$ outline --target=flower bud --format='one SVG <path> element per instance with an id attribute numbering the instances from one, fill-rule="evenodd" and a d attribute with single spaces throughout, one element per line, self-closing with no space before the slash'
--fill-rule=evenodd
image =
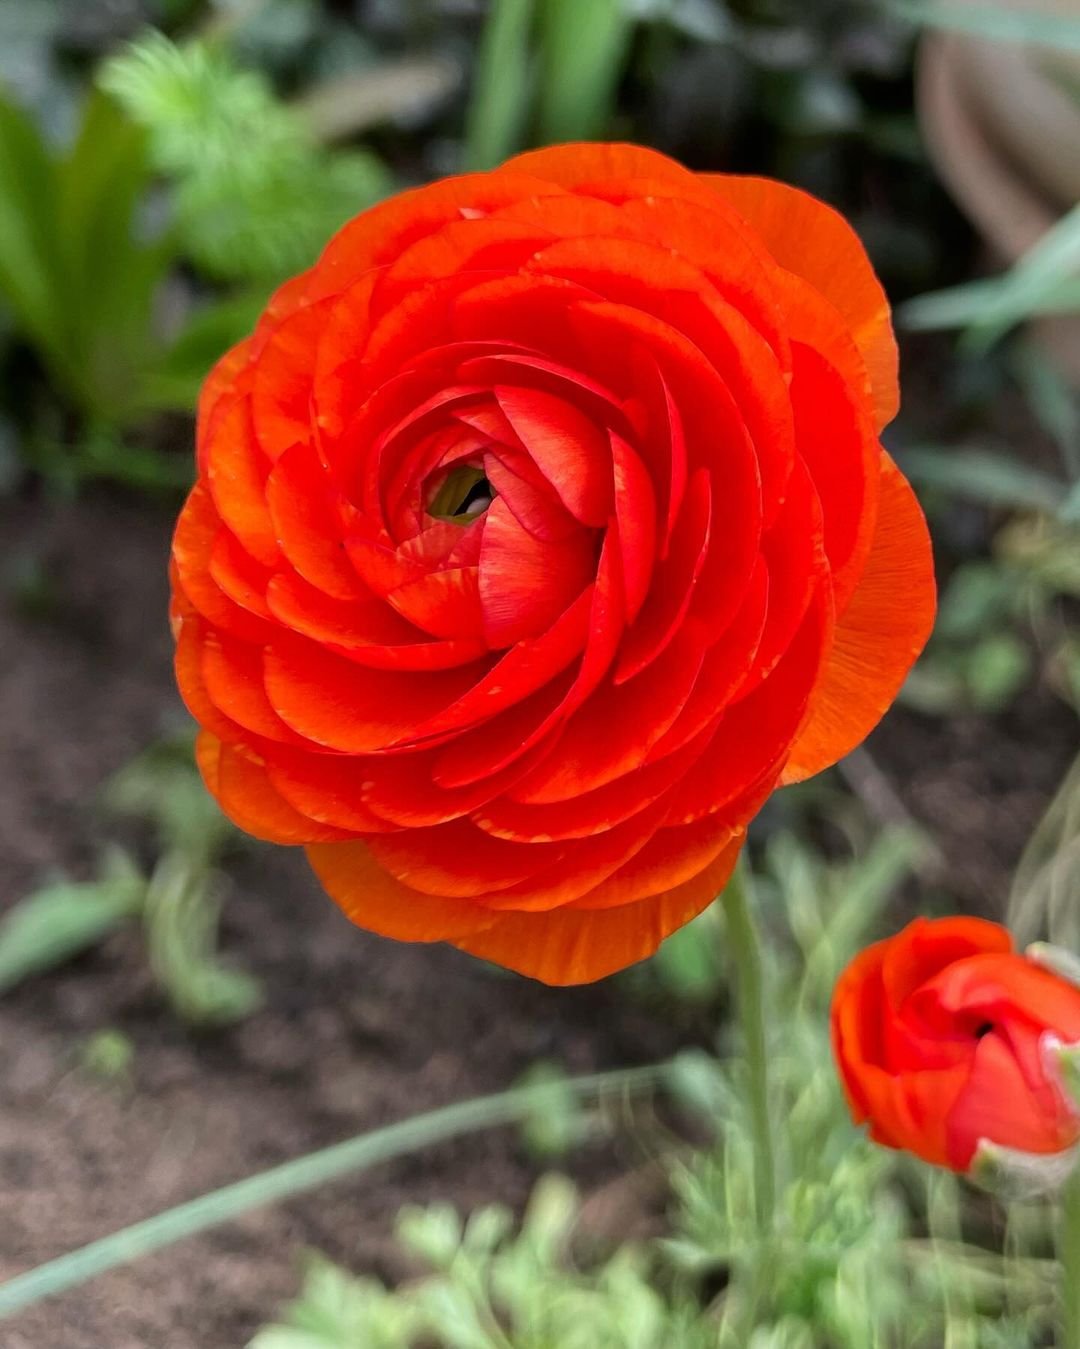
<path id="1" fill-rule="evenodd" d="M 1059 1187 L 1075 1163 L 1080 1135 L 1080 984 L 1060 974 L 1061 960 L 1040 946 L 1037 956 L 1016 953 L 1007 929 L 984 920 L 956 917 L 934 921 L 919 918 L 895 936 L 861 952 L 840 978 L 834 997 L 832 1020 L 834 1050 L 853 1118 L 870 1124 L 871 1137 L 887 1146 L 907 1150 L 927 1161 L 962 1172 L 995 1189 L 1026 1194 Z"/>

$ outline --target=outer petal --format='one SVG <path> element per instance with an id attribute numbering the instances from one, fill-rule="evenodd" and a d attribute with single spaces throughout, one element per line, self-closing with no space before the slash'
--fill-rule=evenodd
<path id="1" fill-rule="evenodd" d="M 710 174 L 701 176 L 756 229 L 778 263 L 816 287 L 845 316 L 870 373 L 878 430 L 892 419 L 898 407 L 898 355 L 890 320 L 890 306 L 860 240 L 846 220 L 831 207 L 799 189 L 765 178 Z"/>
<path id="2" fill-rule="evenodd" d="M 501 170 L 531 176 L 572 189 L 609 179 L 650 179 L 682 181 L 693 181 L 694 175 L 677 162 L 657 151 L 631 144 L 578 142 L 525 152 L 508 160 Z"/>
<path id="3" fill-rule="evenodd" d="M 883 460 L 877 526 L 864 573 L 849 604 L 837 621 L 833 646 L 821 678 L 812 695 L 808 720 L 797 738 L 782 778 L 783 786 L 806 779 L 839 760 L 865 738 L 888 709 L 929 636 L 935 615 L 936 599 L 932 554 L 924 517 L 911 488 L 887 454 Z"/>
<path id="4" fill-rule="evenodd" d="M 316 844 L 306 849 L 308 859 L 322 885 L 353 922 L 375 933 L 400 940 L 428 942 L 461 938 L 491 925 L 496 916 L 464 900 L 447 899 L 420 893 L 396 880 L 378 864 L 364 841 Z"/>
<path id="5" fill-rule="evenodd" d="M 453 940 L 463 950 L 549 984 L 564 986 L 594 981 L 652 955 L 662 940 L 706 908 L 727 882 L 743 842 L 741 833 L 698 875 L 666 893 L 617 907 L 588 910 L 579 908 L 533 913 L 508 913 L 486 929 Z"/>

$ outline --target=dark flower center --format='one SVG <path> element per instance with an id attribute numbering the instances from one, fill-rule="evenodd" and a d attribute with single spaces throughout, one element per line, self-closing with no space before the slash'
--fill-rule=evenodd
<path id="1" fill-rule="evenodd" d="M 974 1028 L 974 1035 L 976 1039 L 981 1039 L 995 1030 L 994 1024 L 990 1021 L 984 1021 Z"/>
<path id="2" fill-rule="evenodd" d="M 495 496 L 495 492 L 481 467 L 466 463 L 453 467 L 436 489 L 427 507 L 427 511 L 430 516 L 454 523 L 467 524 L 487 510 Z"/>

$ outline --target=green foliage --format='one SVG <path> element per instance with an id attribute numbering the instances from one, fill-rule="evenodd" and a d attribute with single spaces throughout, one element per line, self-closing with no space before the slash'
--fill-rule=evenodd
<path id="1" fill-rule="evenodd" d="M 478 171 L 493 168 L 521 145 L 527 120 L 531 94 L 529 61 L 533 0 L 493 0 L 479 47 L 466 121 L 463 163 L 467 171 Z"/>
<path id="2" fill-rule="evenodd" d="M 719 908 L 713 905 L 688 924 L 679 929 L 664 941 L 644 969 L 665 990 L 686 1004 L 708 1004 L 714 1000 L 725 986 L 727 974 L 723 951 L 722 924 Z"/>
<path id="3" fill-rule="evenodd" d="M 581 1143 L 590 1134 L 590 1121 L 579 1096 L 574 1092 L 570 1080 L 557 1064 L 539 1060 L 521 1076 L 519 1086 L 540 1088 L 534 1095 L 535 1105 L 523 1118 L 521 1128 L 523 1141 L 533 1156 L 548 1160 L 563 1156 Z"/>
<path id="4" fill-rule="evenodd" d="M 123 435 L 157 408 L 191 409 L 208 366 L 249 327 L 255 310 L 250 300 L 207 301 L 165 323 L 161 299 L 177 255 L 176 231 L 148 229 L 151 176 L 145 134 L 105 92 L 87 98 L 74 144 L 59 153 L 50 148 L 30 118 L 0 93 L 0 300 L 10 315 L 14 335 L 33 350 L 57 395 L 79 421 L 75 439 L 51 405 L 30 420 L 21 448 L 25 461 L 55 484 L 71 490 L 87 479 L 106 478 L 149 491 L 178 490 L 191 480 L 188 460 L 173 462 L 154 451 L 126 442 Z"/>
<path id="5" fill-rule="evenodd" d="M 511 1213 L 500 1206 L 481 1208 L 466 1219 L 446 1203 L 401 1210 L 398 1242 L 429 1271 L 392 1292 L 372 1279 L 356 1279 L 320 1260 L 309 1267 L 300 1295 L 277 1324 L 257 1333 L 249 1349 L 551 1349 L 931 1349 L 949 1345 L 1027 1349 L 1041 1341 L 1053 1312 L 1054 1263 L 1030 1253 L 1046 1239 L 1044 1222 L 1016 1228 L 1008 1255 L 977 1245 L 962 1233 L 959 1190 L 953 1176 L 935 1176 L 920 1210 L 909 1161 L 872 1145 L 854 1131 L 836 1081 L 828 1047 L 827 1006 L 836 974 L 877 925 L 884 907 L 919 856 L 921 841 L 905 831 L 893 831 L 850 862 L 830 863 L 789 833 L 773 836 L 755 886 L 773 939 L 765 946 L 772 1118 L 775 1123 L 780 1185 L 774 1224 L 762 1232 L 755 1192 L 754 1135 L 742 1061 L 692 1051 L 677 1058 L 669 1084 L 678 1100 L 717 1131 L 713 1144 L 666 1147 L 673 1194 L 670 1235 L 655 1243 L 620 1242 L 610 1258 L 579 1258 L 585 1247 L 581 1209 L 570 1183 L 552 1175 L 539 1183 L 516 1236 Z"/>
<path id="6" fill-rule="evenodd" d="M 249 1349 L 359 1349 L 360 1345 L 400 1349 L 420 1345 L 451 1349 L 662 1349 L 705 1349 L 711 1342 L 707 1323 L 684 1298 L 669 1300 L 649 1284 L 647 1274 L 653 1261 L 644 1251 L 627 1246 L 589 1274 L 572 1270 L 567 1262 L 569 1244 L 580 1206 L 572 1184 L 554 1175 L 538 1184 L 516 1237 L 511 1213 L 500 1207 L 480 1208 L 465 1221 L 448 1205 L 403 1209 L 398 1221 L 398 1239 L 405 1248 L 434 1272 L 392 1295 L 371 1280 L 353 1280 L 338 1269 L 331 1278 L 321 1262 L 309 1271 L 300 1298 L 286 1311 L 285 1322 L 257 1333 Z M 349 1307 L 348 1321 L 339 1314 L 342 1307 Z M 314 1338 L 310 1326 L 320 1327 Z"/>
<path id="7" fill-rule="evenodd" d="M 249 975 L 223 964 L 217 953 L 222 891 L 220 878 L 208 872 L 204 864 L 181 851 L 167 852 L 156 865 L 145 899 L 144 919 L 147 948 L 151 966 L 175 1013 L 192 1026 L 225 1025 L 247 1017 L 262 1004 L 261 986 Z"/>
<path id="8" fill-rule="evenodd" d="M 373 1279 L 356 1279 L 320 1256 L 311 1256 L 308 1260 L 302 1295 L 285 1311 L 282 1324 L 262 1329 L 251 1343 L 253 1349 L 384 1349 L 399 1349 L 415 1337 L 421 1326 L 421 1312 L 409 1302 L 394 1295 Z"/>
<path id="9" fill-rule="evenodd" d="M 974 292 L 967 286 L 918 297 L 900 308 L 898 318 L 905 326 L 916 329 L 965 325 L 967 343 L 973 350 L 984 350 L 1019 322 L 1039 313 L 1060 312 L 1065 288 L 1066 309 L 1080 307 L 1080 298 L 1077 294 L 1077 272 L 1080 267 L 1080 205 L 1076 206 L 1047 231 L 1014 266 L 1000 277 L 984 283 Z"/>
<path id="10" fill-rule="evenodd" d="M 968 561 L 954 571 L 942 596 L 936 626 L 928 649 L 909 677 L 902 694 L 904 701 L 930 715 L 949 715 L 967 709 L 991 715 L 1008 707 L 1035 676 L 1034 649 L 1042 652 L 1047 681 L 1069 702 L 1080 706 L 1080 652 L 1061 603 L 1080 598 L 1080 552 L 1077 529 L 1049 515 L 1019 517 L 997 532 L 992 558 Z"/>
<path id="11" fill-rule="evenodd" d="M 1038 43 L 1060 50 L 1080 51 L 1080 20 L 1070 16 L 1005 4 L 967 3 L 960 0 L 884 0 L 887 8 L 917 23 L 1007 41 Z"/>
<path id="12" fill-rule="evenodd" d="M 1080 952 L 1080 908 L 1076 901 L 1080 888 L 1080 762 L 1077 758 L 1028 842 L 1016 871 L 1011 890 L 1008 917 L 1010 926 L 1021 944 L 1044 938 L 1070 952 Z"/>
<path id="13" fill-rule="evenodd" d="M 147 351 L 153 298 L 172 260 L 168 237 L 145 241 L 137 217 L 148 174 L 142 133 L 102 94 L 88 99 L 76 143 L 61 157 L 49 149 L 31 120 L 6 99 L 0 97 L 0 292 L 21 334 L 33 345 L 54 383 L 87 420 L 121 425 L 136 413 L 142 388 L 142 374 L 150 362 Z"/>
<path id="14" fill-rule="evenodd" d="M 91 882 L 56 882 L 30 895 L 11 909 L 0 924 L 0 994 L 8 992 L 28 978 L 61 965 L 97 945 L 140 911 L 146 883 L 129 857 L 116 848 L 105 855 L 99 879 Z"/>
<path id="15" fill-rule="evenodd" d="M 176 227 L 182 250 L 212 277 L 272 283 L 310 265 L 330 235 L 346 220 L 393 189 L 389 173 L 373 153 L 361 150 L 329 151 L 319 145 L 301 117 L 278 100 L 266 78 L 259 71 L 239 69 L 222 49 L 200 41 L 179 47 L 159 32 L 151 31 L 104 65 L 98 79 L 147 133 L 152 164 L 175 185 Z"/>
<path id="16" fill-rule="evenodd" d="M 538 94 L 537 122 L 539 143 L 556 143 L 580 139 L 601 138 L 608 129 L 613 112 L 617 83 L 625 65 L 632 28 L 628 5 L 622 0 L 592 0 L 585 6 L 578 0 L 544 0 L 540 13 L 540 44 L 541 76 Z"/>
<path id="17" fill-rule="evenodd" d="M 113 1028 L 104 1028 L 92 1033 L 78 1048 L 78 1063 L 83 1072 L 105 1083 L 123 1084 L 129 1081 L 135 1057 L 135 1047 L 130 1037 L 121 1031 Z"/>
<path id="18" fill-rule="evenodd" d="M 544 144 L 600 138 L 609 131 L 617 84 L 626 62 L 634 19 L 626 0 L 592 0 L 585 6 L 577 0 L 492 0 L 478 53 L 465 129 L 463 161 L 468 170 L 493 168 L 527 141 Z"/>
<path id="19" fill-rule="evenodd" d="M 152 825 L 160 852 L 148 878 L 125 851 L 115 847 L 106 854 L 100 878 L 92 882 L 63 882 L 46 887 L 17 903 L 0 925 L 0 994 L 10 991 L 26 979 L 59 966 L 98 945 L 116 929 L 141 920 L 152 972 L 174 1011 L 183 1021 L 196 1026 L 224 1025 L 249 1015 L 262 1001 L 259 986 L 249 975 L 223 965 L 217 954 L 222 882 L 214 867 L 233 831 L 204 789 L 192 762 L 190 737 L 157 743 L 114 776 L 103 793 L 103 805 L 114 813 L 139 817 Z"/>

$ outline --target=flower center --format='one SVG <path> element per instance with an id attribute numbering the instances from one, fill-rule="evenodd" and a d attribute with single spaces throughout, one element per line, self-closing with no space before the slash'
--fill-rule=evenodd
<path id="1" fill-rule="evenodd" d="M 993 1032 L 995 1028 L 993 1022 L 986 1020 L 974 1028 L 974 1037 L 978 1040 Z"/>
<path id="2" fill-rule="evenodd" d="M 483 468 L 473 464 L 466 463 L 453 466 L 436 488 L 427 506 L 427 513 L 434 518 L 465 525 L 487 510 L 496 494 L 485 474 Z"/>

